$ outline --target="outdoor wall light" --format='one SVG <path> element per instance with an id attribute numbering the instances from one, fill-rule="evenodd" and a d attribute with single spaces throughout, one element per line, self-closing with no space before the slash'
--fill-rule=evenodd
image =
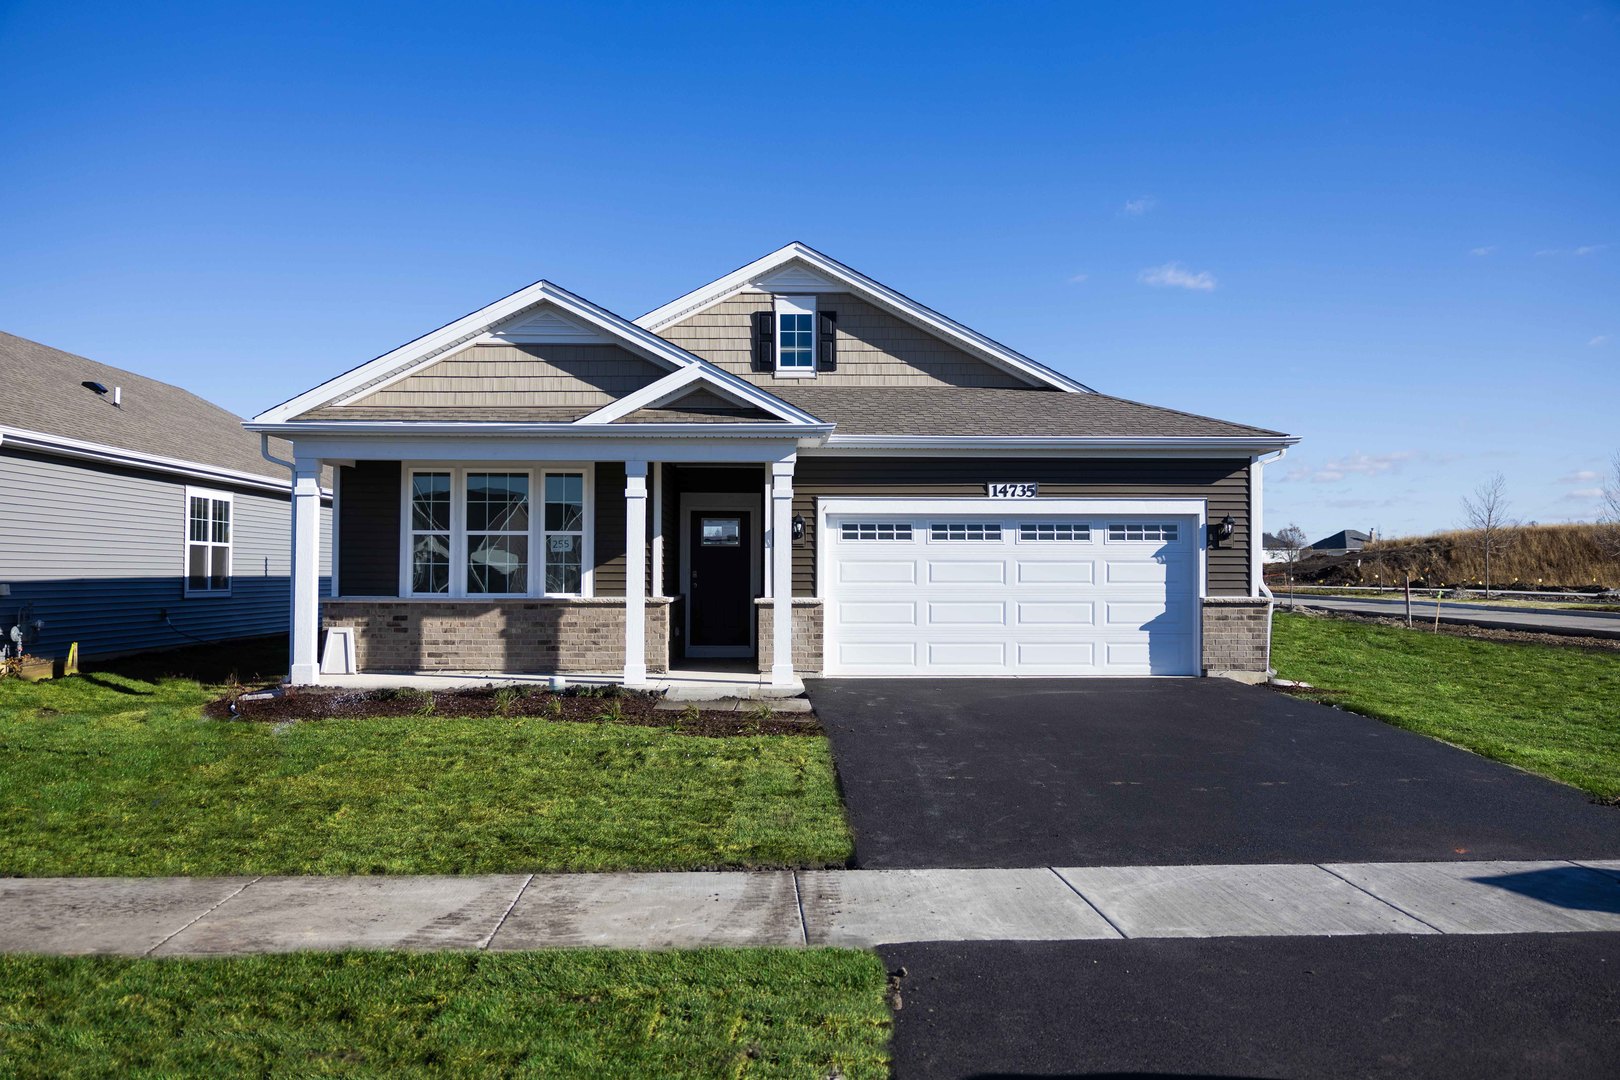
<path id="1" fill-rule="evenodd" d="M 801 515 L 795 515 L 792 520 L 791 526 L 792 534 L 792 541 L 797 542 L 803 540 L 806 530 L 806 519 Z"/>
<path id="2" fill-rule="evenodd" d="M 1222 542 L 1230 541 L 1234 537 L 1236 521 L 1229 513 L 1215 527 L 1215 537 L 1218 545 Z"/>

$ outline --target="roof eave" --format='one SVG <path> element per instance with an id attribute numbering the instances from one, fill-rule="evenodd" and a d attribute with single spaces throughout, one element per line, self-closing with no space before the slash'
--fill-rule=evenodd
<path id="1" fill-rule="evenodd" d="M 0 425 L 0 446 L 9 446 L 33 452 L 169 474 L 211 483 L 254 487 L 286 494 L 291 490 L 291 480 L 204 463 L 150 454 L 124 448 Z M 323 494 L 330 495 L 330 489 L 322 489 Z"/>
<path id="2" fill-rule="evenodd" d="M 1299 442 L 1299 437 L 1286 435 L 1224 436 L 1029 436 L 1007 435 L 877 435 L 835 434 L 828 438 L 825 448 L 831 451 L 894 450 L 979 452 L 994 451 L 1044 452 L 1131 451 L 1162 453 L 1223 451 L 1245 454 L 1265 453 L 1289 447 Z"/>
<path id="3" fill-rule="evenodd" d="M 244 425 L 248 430 L 292 440 L 304 436 L 368 436 L 528 437 L 565 439 L 585 437 L 630 439 L 645 438 L 712 438 L 721 439 L 774 438 L 823 439 L 833 431 L 833 424 L 769 423 L 642 423 L 586 424 L 574 422 L 466 421 L 336 421 L 263 423 L 251 421 Z"/>

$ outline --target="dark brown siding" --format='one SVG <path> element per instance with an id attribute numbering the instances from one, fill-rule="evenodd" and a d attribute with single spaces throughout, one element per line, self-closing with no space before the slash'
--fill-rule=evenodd
<path id="1" fill-rule="evenodd" d="M 829 457 L 800 457 L 794 478 L 795 512 L 807 519 L 806 537 L 793 551 L 795 596 L 815 596 L 816 499 L 826 497 L 908 496 L 913 497 L 984 496 L 984 484 L 991 481 L 1034 481 L 1040 484 L 1040 497 L 1195 498 L 1207 500 L 1209 521 L 1216 522 L 1229 513 L 1236 521 L 1235 538 L 1209 553 L 1208 594 L 1213 596 L 1249 594 L 1248 460 L 1067 459 L 855 458 Z"/>
<path id="2" fill-rule="evenodd" d="M 595 573 L 594 589 L 596 596 L 625 596 L 625 552 L 626 526 L 625 474 L 623 462 L 598 462 L 595 469 L 595 500 L 596 512 L 594 545 Z"/>
<path id="3" fill-rule="evenodd" d="M 344 596 L 397 596 L 400 568 L 401 464 L 397 461 L 358 461 L 355 465 L 342 467 L 337 504 L 338 522 L 338 584 Z"/>

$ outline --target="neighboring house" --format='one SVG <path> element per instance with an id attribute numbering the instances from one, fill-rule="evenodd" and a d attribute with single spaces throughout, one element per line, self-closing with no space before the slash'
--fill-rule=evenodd
<path id="1" fill-rule="evenodd" d="M 323 545 L 305 517 L 322 463 L 338 465 L 336 599 L 321 602 L 313 573 L 293 584 L 293 682 L 317 683 L 319 628 L 346 631 L 359 670 L 619 672 L 632 685 L 665 668 L 722 657 L 755 657 L 774 684 L 793 685 L 796 672 L 844 676 L 1180 675 L 1266 669 L 1267 602 L 1261 590 L 1259 519 L 1262 459 L 1297 441 L 1286 434 L 1107 397 L 801 244 L 791 244 L 631 322 L 543 280 L 262 413 L 246 426 L 290 440 L 298 466 L 297 564 L 312 565 Z"/>
<path id="2" fill-rule="evenodd" d="M 1340 556 L 1362 549 L 1372 539 L 1371 534 L 1347 528 L 1318 541 L 1310 546 L 1311 553 L 1319 555 Z"/>
<path id="3" fill-rule="evenodd" d="M 1268 532 L 1263 534 L 1263 559 L 1266 564 L 1286 563 L 1290 557 L 1290 551 L 1276 535 Z M 1314 553 L 1314 548 L 1307 546 L 1299 549 L 1298 557 L 1302 559 Z"/>
<path id="4" fill-rule="evenodd" d="M 103 656 L 287 631 L 291 472 L 261 456 L 260 437 L 243 431 L 240 418 L 182 389 L 0 332 L 0 544 L 0 636 L 21 626 L 27 652 L 59 658 L 77 641 L 83 656 Z M 329 496 L 321 497 L 320 533 L 329 534 Z"/>

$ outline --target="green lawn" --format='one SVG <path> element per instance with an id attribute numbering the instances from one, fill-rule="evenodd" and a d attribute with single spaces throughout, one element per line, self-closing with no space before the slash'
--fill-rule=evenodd
<path id="1" fill-rule="evenodd" d="M 0 1075 L 23 1077 L 104 1076 L 309 1076 L 764 1077 L 886 1077 L 888 1027 L 884 969 L 877 956 L 860 951 L 780 949 L 677 952 L 391 953 L 301 954 L 198 960 L 0 957 Z"/>
<path id="2" fill-rule="evenodd" d="M 625 725 L 557 723 L 535 718 L 459 719 L 424 717 L 266 724 L 203 719 L 199 710 L 217 692 L 185 678 L 145 681 L 118 674 L 98 673 L 44 683 L 0 682 L 0 876 L 450 873 L 843 865 L 852 850 L 825 738 L 802 736 L 707 738 Z"/>
<path id="3" fill-rule="evenodd" d="M 1606 800 L 1620 798 L 1620 653 L 1566 647 L 1502 643 L 1355 622 L 1278 613 L 1274 621 L 1273 662 L 1280 677 L 1304 681 L 1328 691 L 1325 700 L 1579 787 Z"/>

